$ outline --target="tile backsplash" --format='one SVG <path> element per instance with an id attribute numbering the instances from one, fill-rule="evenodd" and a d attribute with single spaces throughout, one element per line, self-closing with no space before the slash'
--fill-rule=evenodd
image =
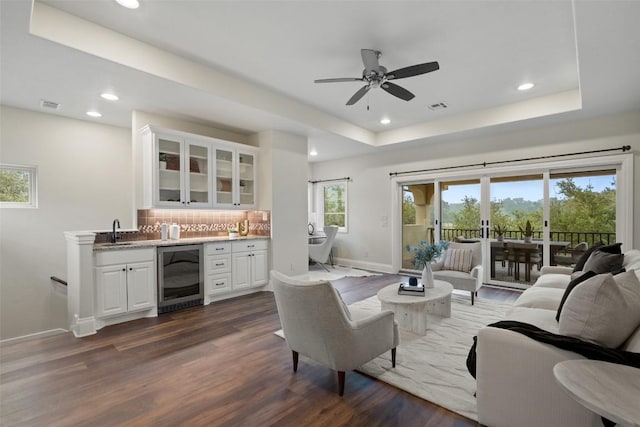
<path id="1" fill-rule="evenodd" d="M 122 240 L 157 240 L 161 238 L 161 225 L 164 221 L 168 226 L 175 223 L 181 226 L 180 237 L 185 238 L 227 236 L 229 227 L 245 220 L 249 220 L 249 235 L 262 236 L 270 236 L 270 211 L 212 211 L 154 209 L 137 210 L 138 232 L 124 232 L 120 234 Z M 96 243 L 108 241 L 108 233 L 97 233 Z"/>

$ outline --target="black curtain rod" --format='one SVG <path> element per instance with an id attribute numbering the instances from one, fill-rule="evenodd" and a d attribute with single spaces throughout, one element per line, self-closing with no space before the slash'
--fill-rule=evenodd
<path id="1" fill-rule="evenodd" d="M 350 180 L 350 177 L 346 177 L 342 178 L 328 179 L 322 180 L 308 181 L 308 182 L 313 184 L 322 182 L 341 181 L 345 180 L 348 181 Z"/>
<path id="2" fill-rule="evenodd" d="M 518 159 L 498 161 L 480 163 L 445 167 L 409 171 L 399 172 L 390 172 L 389 175 L 394 176 L 423 172 L 427 172 L 456 169 L 481 166 L 484 167 L 491 165 L 537 160 L 547 159 L 561 157 L 608 152 L 615 151 L 620 151 L 625 152 L 631 149 L 630 145 L 626 145 L 619 148 L 604 149 L 572 153 L 534 157 Z"/>

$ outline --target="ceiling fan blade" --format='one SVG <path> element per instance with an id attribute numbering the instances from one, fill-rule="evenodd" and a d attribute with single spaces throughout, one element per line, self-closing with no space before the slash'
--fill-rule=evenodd
<path id="1" fill-rule="evenodd" d="M 361 78 L 330 78 L 326 79 L 320 79 L 314 80 L 314 83 L 323 83 L 342 82 L 359 81 L 363 81 L 363 79 Z"/>
<path id="2" fill-rule="evenodd" d="M 370 74 L 371 71 L 378 71 L 380 67 L 379 64 L 378 59 L 380 52 L 375 50 L 367 49 L 361 49 L 361 55 L 365 68 L 366 74 Z"/>
<path id="3" fill-rule="evenodd" d="M 435 71 L 439 69 L 439 65 L 437 61 L 436 62 L 432 62 L 415 65 L 395 70 L 387 73 L 387 79 L 398 79 L 410 77 L 431 72 Z"/>
<path id="4" fill-rule="evenodd" d="M 410 92 L 402 87 L 390 82 L 386 82 L 381 85 L 382 89 L 391 94 L 397 97 L 406 101 L 409 101 L 414 98 L 415 95 Z"/>
<path id="5" fill-rule="evenodd" d="M 360 89 L 347 101 L 346 105 L 352 105 L 354 104 L 362 98 L 370 89 L 370 85 L 365 85 Z"/>

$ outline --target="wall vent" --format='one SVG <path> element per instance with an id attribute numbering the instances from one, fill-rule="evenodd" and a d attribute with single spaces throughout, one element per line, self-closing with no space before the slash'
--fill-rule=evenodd
<path id="1" fill-rule="evenodd" d="M 435 111 L 435 110 L 439 110 L 448 108 L 448 105 L 444 102 L 438 102 L 440 103 L 431 104 L 428 108 Z"/>
<path id="2" fill-rule="evenodd" d="M 59 110 L 60 106 L 60 104 L 52 101 L 42 100 L 41 99 L 40 104 L 41 108 L 45 108 L 50 109 Z"/>

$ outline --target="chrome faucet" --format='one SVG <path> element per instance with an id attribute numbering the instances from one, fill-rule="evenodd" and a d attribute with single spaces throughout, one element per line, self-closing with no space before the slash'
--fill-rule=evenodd
<path id="1" fill-rule="evenodd" d="M 113 222 L 112 228 L 112 232 L 110 236 L 110 242 L 112 243 L 116 243 L 118 237 L 116 231 L 116 224 L 118 228 L 120 228 L 120 224 L 119 219 L 115 219 Z"/>

